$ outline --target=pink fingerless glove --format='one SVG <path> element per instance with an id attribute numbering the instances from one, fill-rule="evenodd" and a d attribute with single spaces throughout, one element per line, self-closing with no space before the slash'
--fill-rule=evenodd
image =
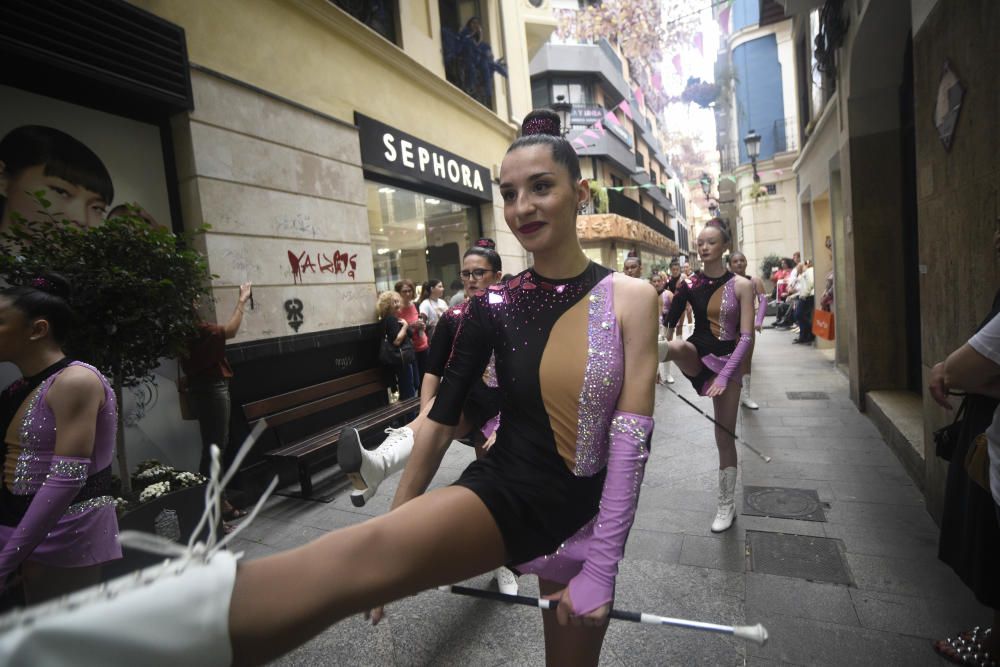
<path id="1" fill-rule="evenodd" d="M 739 340 L 734 350 L 731 354 L 724 368 L 718 374 L 713 384 L 720 387 L 725 388 L 732 377 L 742 365 L 742 361 L 752 344 L 753 338 L 752 333 L 744 332 L 740 334 Z"/>
<path id="2" fill-rule="evenodd" d="M 606 475 L 598 513 L 584 564 L 580 572 L 567 584 L 575 615 L 583 615 L 613 601 L 619 560 L 623 557 L 625 544 L 634 519 L 646 461 L 649 455 L 648 445 L 654 423 L 651 417 L 615 410 L 609 432 L 609 451 Z"/>
<path id="3" fill-rule="evenodd" d="M 0 551 L 0 583 L 23 562 L 45 538 L 65 512 L 87 480 L 90 463 L 90 458 L 53 456 L 49 473 L 29 505 L 25 514 L 7 542 Z"/>
<path id="4" fill-rule="evenodd" d="M 768 301 L 766 294 L 760 293 L 762 294 L 758 294 L 758 306 L 755 321 L 755 327 L 761 327 L 765 318 Z"/>

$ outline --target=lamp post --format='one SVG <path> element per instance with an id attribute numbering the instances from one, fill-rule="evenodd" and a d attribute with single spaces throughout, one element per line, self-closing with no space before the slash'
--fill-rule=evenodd
<path id="1" fill-rule="evenodd" d="M 569 132 L 571 120 L 572 108 L 572 104 L 565 101 L 565 95 L 557 95 L 557 101 L 551 104 L 550 107 L 559 117 L 562 136 L 564 136 Z"/>
<path id="2" fill-rule="evenodd" d="M 752 129 L 748 133 L 744 138 L 744 142 L 746 147 L 748 156 L 751 161 L 753 172 L 753 179 L 755 183 L 760 183 L 760 178 L 757 169 L 757 160 L 760 150 L 761 136 Z"/>

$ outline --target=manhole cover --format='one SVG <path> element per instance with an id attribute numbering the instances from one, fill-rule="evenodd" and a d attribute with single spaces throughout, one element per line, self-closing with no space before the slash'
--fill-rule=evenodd
<path id="1" fill-rule="evenodd" d="M 766 487 L 744 486 L 744 501 L 742 514 L 746 515 L 822 522 L 826 521 L 822 505 L 815 490 L 777 487 Z"/>
<path id="2" fill-rule="evenodd" d="M 801 391 L 797 392 L 786 392 L 786 395 L 789 400 L 829 400 L 829 396 L 826 392 L 812 391 Z"/>
<path id="3" fill-rule="evenodd" d="M 843 542 L 838 539 L 824 538 L 747 530 L 747 539 L 751 570 L 756 572 L 803 579 L 811 581 L 853 585 L 852 578 L 844 556 L 845 550 Z"/>

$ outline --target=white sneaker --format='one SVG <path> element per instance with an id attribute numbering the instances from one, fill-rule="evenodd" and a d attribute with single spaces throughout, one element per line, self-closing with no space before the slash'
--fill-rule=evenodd
<path id="1" fill-rule="evenodd" d="M 504 594 L 511 595 L 518 595 L 518 585 L 516 576 L 511 570 L 505 567 L 500 567 L 495 572 L 495 576 L 497 580 L 499 591 Z"/>

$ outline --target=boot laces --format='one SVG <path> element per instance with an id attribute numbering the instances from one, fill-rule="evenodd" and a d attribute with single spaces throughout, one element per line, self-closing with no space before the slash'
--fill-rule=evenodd
<path id="1" fill-rule="evenodd" d="M 383 431 L 388 435 L 383 445 L 394 448 L 403 442 L 408 439 L 407 430 L 409 430 L 404 427 L 396 429 L 387 428 Z"/>

